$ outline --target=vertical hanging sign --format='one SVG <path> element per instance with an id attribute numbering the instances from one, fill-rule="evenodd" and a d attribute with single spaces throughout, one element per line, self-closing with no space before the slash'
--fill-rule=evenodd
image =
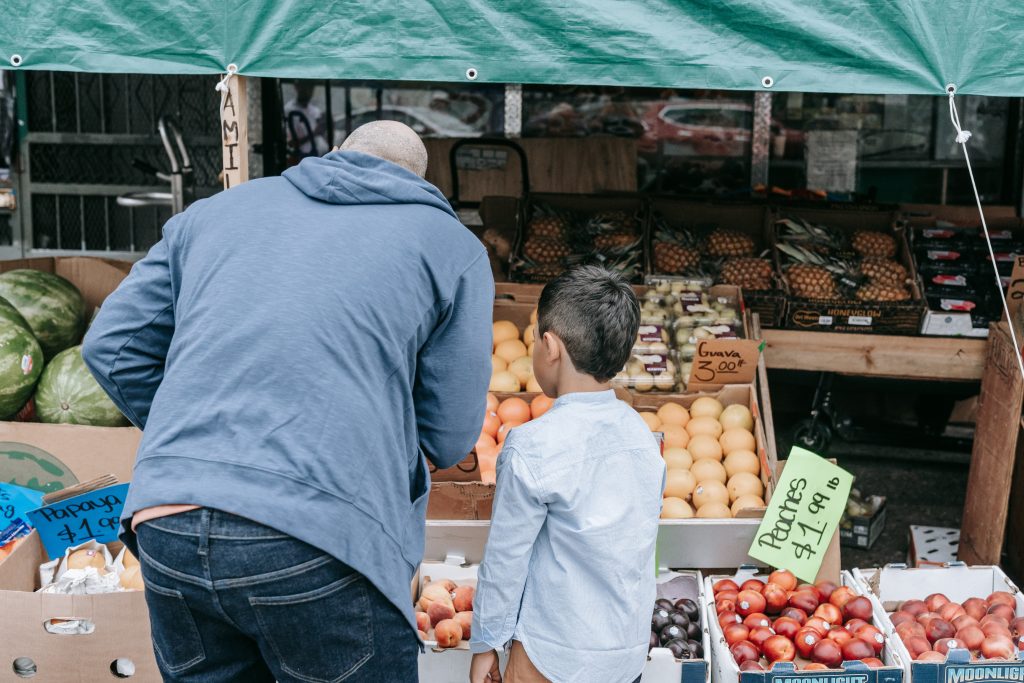
<path id="1" fill-rule="evenodd" d="M 224 188 L 228 189 L 249 180 L 248 151 L 248 103 L 245 78 L 235 75 L 226 79 L 226 90 L 222 93 L 221 122 L 223 161 L 222 175 Z"/>

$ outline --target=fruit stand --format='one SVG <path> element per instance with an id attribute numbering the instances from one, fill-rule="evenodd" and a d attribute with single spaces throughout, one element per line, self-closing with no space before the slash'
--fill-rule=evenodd
<path id="1" fill-rule="evenodd" d="M 749 548 L 780 479 L 765 366 L 892 378 L 975 381 L 985 372 L 985 339 L 917 336 L 930 299 L 899 207 L 812 206 L 762 197 L 717 204 L 633 193 L 599 196 L 600 173 L 591 174 L 569 194 L 528 192 L 483 202 L 484 228 L 495 230 L 507 250 L 496 259 L 500 279 L 495 307 L 494 372 L 485 425 L 473 453 L 455 468 L 434 472 L 424 559 L 411 596 L 427 649 L 419 664 L 425 682 L 464 680 L 473 585 L 486 540 L 499 446 L 510 429 L 542 415 L 549 405 L 529 371 L 538 286 L 571 264 L 596 259 L 635 281 L 646 319 L 632 359 L 616 378 L 616 389 L 661 438 L 669 474 L 659 535 L 658 602 L 653 607 L 646 683 L 730 683 L 804 678 L 873 683 L 1020 680 L 1020 661 L 1012 639 L 1024 636 L 1024 604 L 1017 589 L 996 567 L 974 567 L 968 582 L 959 566 L 930 570 L 918 584 L 884 568 L 840 573 L 837 534 L 814 582 L 800 583 L 790 571 L 750 568 Z M 522 131 L 521 83 L 753 90 L 762 115 L 778 91 L 1024 96 L 1015 46 L 1024 42 L 1019 3 L 1001 0 L 976 13 L 944 0 L 925 8 L 828 0 L 798 11 L 769 2 L 703 6 L 676 3 L 656 9 L 638 0 L 593 3 L 521 2 L 512 14 L 500 3 L 348 3 L 313 9 L 295 0 L 208 4 L 144 0 L 126 8 L 58 0 L 43 11 L 0 17 L 0 62 L 3 68 L 223 75 L 220 110 L 225 188 L 248 180 L 246 77 L 336 78 L 506 84 L 505 128 L 510 138 Z M 74 299 L 73 329 L 51 346 L 45 319 L 17 321 L 40 295 L 21 296 L 12 334 L 28 348 L 6 372 L 33 376 L 13 389 L 7 418 L 33 419 L 18 406 L 34 393 L 40 424 L 0 423 L 2 439 L 27 448 L 6 451 L 9 460 L 58 451 L 73 473 L 58 489 L 111 471 L 127 482 L 138 436 L 91 393 L 69 417 L 68 388 L 84 369 L 58 355 L 76 344 L 92 310 L 126 273 L 123 263 L 5 262 L 0 271 L 57 273 L 77 285 L 78 298 L 51 280 L 45 299 Z M 55 681 L 120 675 L 127 658 L 138 680 L 157 680 L 143 601 L 136 591 L 48 601 L 37 575 L 43 551 L 35 535 L 26 535 L 0 555 L 0 635 L 13 672 Z M 37 622 L 58 628 L 71 611 L 102 626 L 96 636 L 57 652 Z M 747 360 L 751 344 L 756 358 L 734 377 L 696 375 L 702 352 L 715 347 Z M 761 116 L 751 183 L 765 183 L 769 116 Z M 32 274 L 0 295 L 42 289 L 47 278 Z M 629 158 L 629 146 L 617 145 L 611 158 Z"/>

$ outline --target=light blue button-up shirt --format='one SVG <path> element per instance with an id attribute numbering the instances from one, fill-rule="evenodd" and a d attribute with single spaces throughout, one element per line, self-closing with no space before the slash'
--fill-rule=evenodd
<path id="1" fill-rule="evenodd" d="M 629 683 L 639 675 L 646 661 L 655 589 L 655 547 L 666 467 L 651 431 L 635 411 L 609 391 L 562 395 L 544 416 L 510 431 L 497 464 L 497 482 L 490 533 L 476 588 L 471 644 L 473 653 L 503 648 L 513 639 L 520 641 L 536 668 L 554 683 Z"/>

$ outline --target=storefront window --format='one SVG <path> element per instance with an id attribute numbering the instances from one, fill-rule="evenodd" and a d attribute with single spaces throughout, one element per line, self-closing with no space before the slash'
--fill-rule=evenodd
<path id="1" fill-rule="evenodd" d="M 973 203 L 973 196 L 948 112 L 946 97 L 891 95 L 852 95 L 785 93 L 773 97 L 773 122 L 785 135 L 784 151 L 773 145 L 769 182 L 785 188 L 804 187 L 827 190 L 853 191 L 883 202 Z M 961 119 L 973 134 L 969 148 L 983 201 L 999 202 L 1009 100 L 1002 98 L 966 96 L 957 98 Z M 834 175 L 820 173 L 822 167 L 834 164 L 840 169 Z M 826 179 L 848 187 L 820 185 Z"/>

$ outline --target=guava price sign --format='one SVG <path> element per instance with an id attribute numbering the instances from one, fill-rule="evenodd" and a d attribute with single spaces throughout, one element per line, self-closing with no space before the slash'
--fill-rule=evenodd
<path id="1" fill-rule="evenodd" d="M 852 475 L 826 460 L 805 449 L 793 447 L 749 552 L 750 556 L 771 566 L 790 570 L 799 578 L 810 583 L 814 582 L 846 505 L 853 480 Z"/>
<path id="2" fill-rule="evenodd" d="M 118 484 L 79 495 L 29 512 L 30 521 L 37 531 L 50 558 L 61 556 L 67 548 L 92 540 L 105 543 L 117 540 L 121 514 L 129 486 L 128 484 Z"/>

